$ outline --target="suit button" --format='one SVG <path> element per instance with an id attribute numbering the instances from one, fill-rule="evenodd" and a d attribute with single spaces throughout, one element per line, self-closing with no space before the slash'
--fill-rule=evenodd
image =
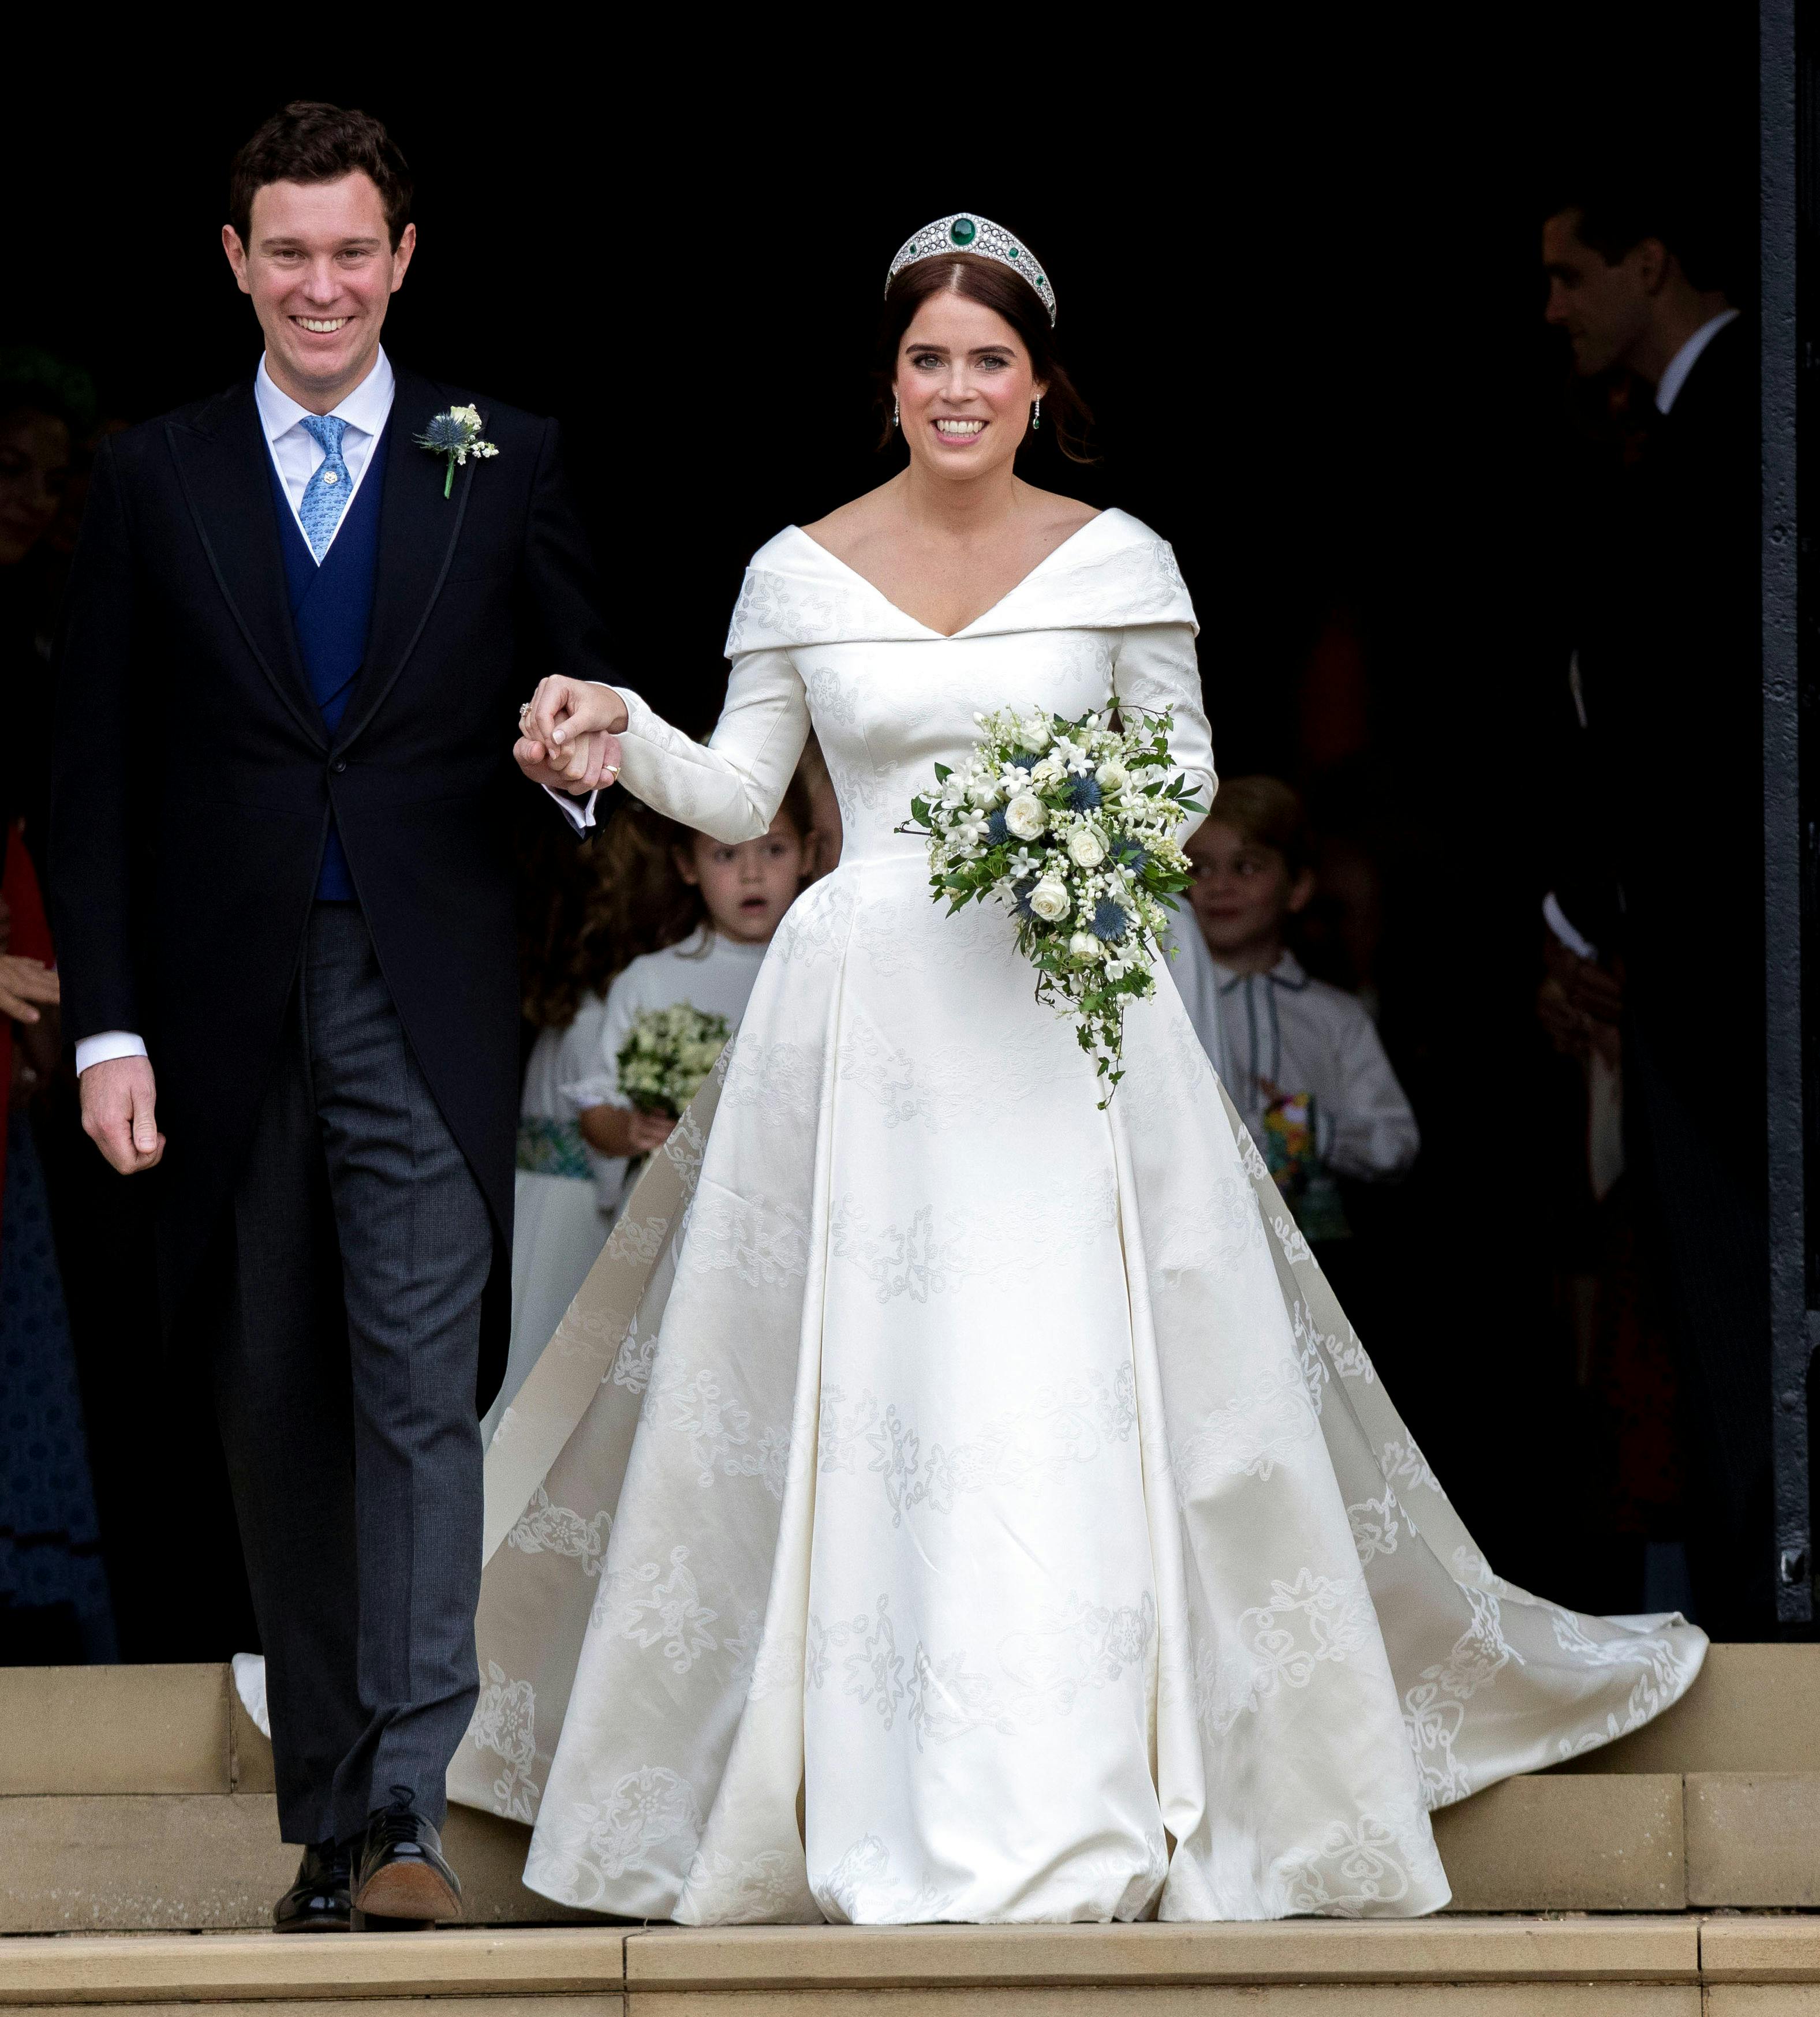
<path id="1" fill-rule="evenodd" d="M 334 774 L 338 775 L 345 772 L 348 767 L 346 760 L 338 760 L 334 763 L 332 767 Z"/>

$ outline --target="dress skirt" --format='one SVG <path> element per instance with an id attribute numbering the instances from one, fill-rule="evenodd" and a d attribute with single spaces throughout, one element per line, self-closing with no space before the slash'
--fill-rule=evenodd
<path id="1" fill-rule="evenodd" d="M 502 1420 L 487 1459 L 487 1564 L 478 1626 L 483 1695 L 449 1784 L 453 1798 L 535 1824 L 525 1881 L 572 1906 L 687 1922 L 1197 1919 L 1425 1913 L 1447 1901 L 1428 1810 L 1621 1735 L 1676 1699 L 1699 1671 L 1705 1640 L 1680 1620 L 1589 1618 L 1515 1588 L 1490 1569 L 1400 1419 L 1222 1091 L 1173 988 L 1127 1014 L 1125 1079 L 1108 1107 L 1070 1027 L 1037 1006 L 1002 911 L 987 906 L 950 919 L 931 905 L 919 848 L 862 855 L 805 893 L 780 928 L 735 1045 L 632 1194 L 607 1247 Z"/>

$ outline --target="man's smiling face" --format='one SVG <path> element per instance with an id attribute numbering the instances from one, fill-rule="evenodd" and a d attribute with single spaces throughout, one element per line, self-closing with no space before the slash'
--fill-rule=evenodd
<path id="1" fill-rule="evenodd" d="M 330 182 L 302 183 L 280 180 L 260 187 L 251 204 L 249 242 L 244 245 L 232 226 L 224 227 L 223 244 L 239 284 L 251 297 L 265 338 L 269 372 L 281 389 L 312 410 L 327 412 L 363 380 L 373 365 L 391 294 L 401 285 L 415 245 L 414 225 L 406 224 L 395 250 L 392 246 L 379 190 L 367 175 L 356 171 Z"/>

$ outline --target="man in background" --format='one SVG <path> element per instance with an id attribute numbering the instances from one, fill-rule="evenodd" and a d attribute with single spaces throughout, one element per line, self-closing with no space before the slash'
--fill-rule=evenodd
<path id="1" fill-rule="evenodd" d="M 1584 175 L 1564 191 L 1543 226 L 1547 322 L 1566 332 L 1580 377 L 1629 375 L 1648 389 L 1647 435 L 1591 536 L 1570 677 L 1574 716 L 1564 843 L 1548 917 L 1569 954 L 1565 993 L 1573 1014 L 1622 1031 L 1625 1160 L 1658 1268 L 1689 1402 L 1692 1473 L 1688 1550 L 1700 1621 L 1719 1639 L 1773 1636 L 1767 1237 L 1762 756 L 1757 354 L 1754 330 L 1728 293 L 1713 222 L 1667 177 L 1636 171 Z"/>

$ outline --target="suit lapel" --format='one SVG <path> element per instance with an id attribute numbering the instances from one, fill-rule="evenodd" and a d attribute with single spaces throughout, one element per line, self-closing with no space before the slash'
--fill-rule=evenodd
<path id="1" fill-rule="evenodd" d="M 363 662 L 354 686 L 338 747 L 345 749 L 363 733 L 402 673 L 431 614 L 456 551 L 465 514 L 475 464 L 456 471 L 451 496 L 444 497 L 445 461 L 416 446 L 415 438 L 451 399 L 442 388 L 410 372 L 398 372 L 381 503 L 374 604 Z"/>
<path id="2" fill-rule="evenodd" d="M 326 747 L 323 724 L 300 662 L 291 616 L 269 471 L 269 458 L 250 379 L 230 391 L 196 424 L 167 424 L 167 438 L 208 563 L 243 637 L 278 697 L 312 742 Z"/>

